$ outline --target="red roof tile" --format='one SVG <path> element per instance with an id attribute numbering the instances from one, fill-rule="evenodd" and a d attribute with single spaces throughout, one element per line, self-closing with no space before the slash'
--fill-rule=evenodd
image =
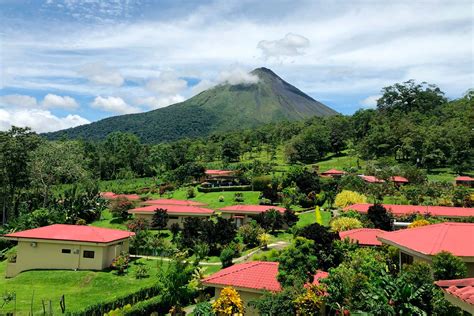
<path id="1" fill-rule="evenodd" d="M 207 204 L 199 202 L 187 200 L 166 199 L 155 199 L 153 200 L 148 200 L 144 202 L 144 204 L 149 205 L 174 205 L 193 206 L 203 206 Z"/>
<path id="2" fill-rule="evenodd" d="M 139 200 L 140 198 L 140 196 L 136 194 L 116 194 L 112 192 L 102 192 L 101 195 L 104 199 L 113 199 L 124 198 L 130 200 Z"/>
<path id="3" fill-rule="evenodd" d="M 231 286 L 241 288 L 251 289 L 265 291 L 263 290 L 276 292 L 281 291 L 281 286 L 277 279 L 278 271 L 278 262 L 270 262 L 254 261 L 239 264 L 226 268 L 204 279 L 203 284 L 210 286 Z M 328 276 L 327 272 L 321 271 L 317 271 L 314 278 L 313 284 L 319 284 L 319 280 Z"/>
<path id="4" fill-rule="evenodd" d="M 391 232 L 387 232 L 377 238 L 383 243 L 401 246 L 425 255 L 434 255 L 442 251 L 447 251 L 458 257 L 474 257 L 474 223 L 461 223 L 447 222 L 438 224 L 430 225 Z"/>
<path id="5" fill-rule="evenodd" d="M 381 183 L 385 182 L 385 181 L 374 176 L 359 175 L 359 177 L 363 179 L 365 181 L 369 183 Z"/>
<path id="6" fill-rule="evenodd" d="M 215 212 L 210 209 L 195 206 L 177 205 L 167 205 L 163 204 L 161 205 L 152 205 L 135 208 L 128 211 L 130 214 L 137 213 L 153 213 L 156 209 L 161 208 L 167 210 L 167 213 L 171 215 L 172 214 L 180 215 L 181 214 L 192 214 L 207 215 L 211 215 Z"/>
<path id="7" fill-rule="evenodd" d="M 223 212 L 238 213 L 261 213 L 267 211 L 271 209 L 274 209 L 282 213 L 286 210 L 284 209 L 286 208 L 269 205 L 233 205 L 231 206 L 224 207 L 220 209 L 219 210 Z"/>
<path id="8" fill-rule="evenodd" d="M 469 304 L 474 305 L 474 278 L 465 278 L 467 279 L 447 280 L 441 280 L 434 283 L 442 288 L 446 292 L 462 300 Z"/>
<path id="9" fill-rule="evenodd" d="M 391 178 L 390 176 L 390 180 L 393 182 L 400 183 L 409 183 L 409 180 L 404 177 L 400 176 L 393 176 Z"/>
<path id="10" fill-rule="evenodd" d="M 356 229 L 345 231 L 340 232 L 339 235 L 341 239 L 349 238 L 352 241 L 357 241 L 359 245 L 374 246 L 379 246 L 383 244 L 376 237 L 383 234 L 387 232 L 379 229 L 365 228 L 360 229 Z"/>
<path id="11" fill-rule="evenodd" d="M 402 205 L 386 204 L 382 204 L 386 209 L 396 216 L 401 216 L 410 214 L 414 213 L 425 214 L 429 214 L 433 216 L 452 217 L 467 217 L 474 216 L 474 208 L 451 207 L 445 206 L 433 206 L 411 205 Z M 343 210 L 354 210 L 361 213 L 367 213 L 369 207 L 373 205 L 369 203 L 361 203 L 348 206 Z"/>
<path id="12" fill-rule="evenodd" d="M 231 175 L 235 172 L 231 170 L 213 170 L 209 169 L 211 170 L 205 170 L 205 174 L 207 175 L 218 176 L 224 176 Z"/>
<path id="13" fill-rule="evenodd" d="M 466 181 L 471 182 L 469 181 L 474 181 L 474 178 L 467 176 L 459 176 L 455 178 L 455 181 Z"/>
<path id="14" fill-rule="evenodd" d="M 14 238 L 42 239 L 85 242 L 102 243 L 107 243 L 127 238 L 136 234 L 128 231 L 80 225 L 75 225 L 55 224 L 53 225 L 27 230 L 4 235 L 3 237 Z"/>
<path id="15" fill-rule="evenodd" d="M 321 173 L 321 175 L 342 175 L 347 173 L 344 171 L 339 170 L 335 169 L 331 169 Z"/>

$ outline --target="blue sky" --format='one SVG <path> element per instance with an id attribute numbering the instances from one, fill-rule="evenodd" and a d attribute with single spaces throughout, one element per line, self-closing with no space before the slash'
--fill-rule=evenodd
<path id="1" fill-rule="evenodd" d="M 473 86 L 473 5 L 471 1 L 272 1 L 229 0 L 221 1 L 81 0 L 0 0 L 0 130 L 8 129 L 12 125 L 27 125 L 40 132 L 57 130 L 91 122 L 110 116 L 151 110 L 184 100 L 207 88 L 226 82 L 233 83 L 252 81 L 247 71 L 263 66 L 270 68 L 286 80 L 318 100 L 345 114 L 351 114 L 359 108 L 373 107 L 382 87 L 410 79 L 437 84 L 451 99 L 459 97 Z"/>

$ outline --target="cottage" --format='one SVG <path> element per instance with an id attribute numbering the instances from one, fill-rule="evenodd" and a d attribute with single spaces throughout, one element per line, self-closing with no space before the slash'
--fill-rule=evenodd
<path id="1" fill-rule="evenodd" d="M 222 289 L 230 286 L 236 289 L 239 293 L 246 309 L 245 315 L 251 316 L 255 315 L 259 315 L 258 311 L 247 303 L 258 299 L 267 291 L 274 292 L 278 292 L 282 290 L 281 286 L 277 279 L 278 271 L 278 262 L 269 262 L 255 261 L 238 264 L 224 269 L 204 279 L 202 283 L 206 286 L 215 288 L 215 298 L 219 296 Z M 314 277 L 313 284 L 318 284 L 320 280 L 327 277 L 329 273 L 322 271 L 317 271 Z"/>
<path id="2" fill-rule="evenodd" d="M 452 304 L 473 315 L 474 315 L 474 278 L 465 278 L 467 279 L 441 280 L 434 283 L 442 289 L 446 300 Z"/>
<path id="3" fill-rule="evenodd" d="M 429 215 L 437 217 L 455 218 L 459 218 L 468 217 L 474 216 L 474 208 L 453 207 L 443 206 L 434 206 L 412 205 L 403 205 L 385 204 L 381 204 L 396 217 L 403 216 L 412 214 L 416 214 Z M 366 214 L 370 206 L 374 204 L 364 203 L 359 203 L 348 206 L 344 209 L 345 211 L 349 210 L 353 210 L 361 213 Z"/>
<path id="4" fill-rule="evenodd" d="M 112 192 L 103 192 L 99 195 L 101 195 L 101 197 L 108 200 L 125 199 L 133 201 L 136 201 L 140 200 L 140 196 L 136 194 L 116 194 Z"/>
<path id="5" fill-rule="evenodd" d="M 167 199 L 156 199 L 152 200 L 148 200 L 143 203 L 143 204 L 148 205 L 172 205 L 191 206 L 204 206 L 207 204 L 199 202 L 188 200 Z"/>
<path id="6" fill-rule="evenodd" d="M 128 211 L 129 214 L 133 214 L 137 218 L 143 218 L 151 222 L 152 222 L 154 212 L 158 209 L 162 209 L 166 210 L 169 217 L 167 227 L 170 228 L 172 224 L 177 223 L 182 227 L 185 218 L 190 217 L 208 218 L 215 213 L 210 209 L 194 206 L 185 205 L 167 204 L 154 204 L 156 205 L 151 205 L 135 208 Z"/>
<path id="7" fill-rule="evenodd" d="M 374 176 L 359 175 L 360 178 L 367 183 L 384 183 L 385 181 Z"/>
<path id="8" fill-rule="evenodd" d="M 396 185 L 398 186 L 405 185 L 409 183 L 409 180 L 407 178 L 400 176 L 392 176 L 388 179 Z"/>
<path id="9" fill-rule="evenodd" d="M 4 239 L 17 241 L 17 248 L 16 261 L 7 263 L 6 277 L 13 277 L 23 271 L 35 269 L 68 269 L 91 270 L 101 270 L 110 266 L 114 258 L 123 252 L 128 253 L 129 247 L 129 238 L 135 234 L 133 232 L 89 226 L 56 224 L 48 226 L 3 235 Z"/>
<path id="10" fill-rule="evenodd" d="M 386 232 L 386 231 L 378 229 L 366 228 L 359 228 L 361 229 L 356 229 L 345 231 L 339 233 L 341 240 L 348 238 L 351 242 L 355 242 L 362 246 L 380 246 L 383 244 L 376 238 Z"/>
<path id="11" fill-rule="evenodd" d="M 474 224 L 470 223 L 464 223 L 447 222 L 443 223 L 402 230 L 384 233 L 376 238 L 384 244 L 394 246 L 400 250 L 399 261 L 400 267 L 403 264 L 410 264 L 416 261 L 422 261 L 431 263 L 433 256 L 442 251 L 447 251 L 458 257 L 467 264 L 468 272 L 468 276 L 474 276 Z"/>
<path id="12" fill-rule="evenodd" d="M 267 211 L 271 209 L 274 209 L 281 213 L 285 213 L 285 208 L 269 205 L 232 205 L 234 206 L 229 206 L 219 209 L 220 212 L 222 212 L 222 218 L 229 218 L 234 219 L 235 223 L 238 227 L 249 222 L 252 219 L 259 214 Z"/>
<path id="13" fill-rule="evenodd" d="M 343 171 L 335 169 L 331 169 L 321 173 L 320 176 L 323 177 L 339 178 L 346 174 L 348 174 L 344 171 Z"/>
<path id="14" fill-rule="evenodd" d="M 234 186 L 240 184 L 236 182 L 237 178 L 235 175 L 235 171 L 229 170 L 205 170 L 205 176 L 204 181 L 200 185 L 205 188 L 213 187 L 230 186 Z"/>
<path id="15" fill-rule="evenodd" d="M 457 186 L 461 186 L 474 187 L 474 178 L 467 176 L 459 176 L 455 178 L 455 183 Z"/>

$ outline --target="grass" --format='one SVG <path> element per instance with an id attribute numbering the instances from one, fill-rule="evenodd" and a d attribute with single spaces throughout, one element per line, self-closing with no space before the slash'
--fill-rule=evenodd
<path id="1" fill-rule="evenodd" d="M 306 212 L 308 213 L 304 213 L 297 215 L 299 216 L 299 220 L 296 224 L 297 227 L 303 227 L 317 222 L 317 219 L 316 212 Z M 323 226 L 329 226 L 329 223 L 331 219 L 331 212 L 329 211 L 321 211 L 323 210 L 319 211 L 320 215 L 320 220 Z"/>
<path id="2" fill-rule="evenodd" d="M 6 261 L 0 262 L 0 289 L 16 293 L 16 310 L 18 315 L 25 315 L 29 313 L 32 299 L 33 299 L 33 315 L 42 314 L 42 300 L 47 301 L 47 306 L 52 300 L 53 314 L 61 314 L 59 302 L 61 296 L 65 295 L 66 311 L 78 311 L 89 305 L 95 304 L 104 301 L 108 301 L 135 291 L 143 287 L 149 286 L 155 283 L 159 264 L 167 264 L 154 260 L 140 259 L 132 262 L 128 272 L 124 276 L 119 276 L 113 271 L 82 271 L 60 270 L 43 270 L 27 271 L 9 279 L 4 278 L 6 266 Z M 136 280 L 134 272 L 139 265 L 145 265 L 149 267 L 150 277 Z M 13 311 L 14 303 L 13 302 L 0 309 L 0 314 L 9 311 Z"/>
<path id="3" fill-rule="evenodd" d="M 243 204 L 260 204 L 258 199 L 260 195 L 260 191 L 236 191 L 234 192 L 212 192 L 208 193 L 196 192 L 196 196 L 189 200 L 205 203 L 210 208 L 216 210 L 223 207 L 232 205 L 237 204 L 234 200 L 235 193 L 242 193 L 244 200 Z M 180 189 L 173 192 L 171 197 L 175 199 L 182 199 L 186 200 L 186 189 Z M 218 200 L 220 196 L 224 197 L 223 203 Z"/>

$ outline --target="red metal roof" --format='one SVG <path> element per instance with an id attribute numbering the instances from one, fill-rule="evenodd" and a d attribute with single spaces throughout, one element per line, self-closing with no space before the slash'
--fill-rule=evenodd
<path id="1" fill-rule="evenodd" d="M 455 181 L 468 181 L 466 182 L 474 181 L 474 178 L 473 178 L 469 176 L 459 176 L 455 178 Z"/>
<path id="2" fill-rule="evenodd" d="M 433 206 L 411 205 L 402 205 L 386 204 L 382 204 L 386 209 L 396 216 L 401 216 L 410 214 L 414 213 L 425 214 L 429 214 L 433 216 L 450 217 L 467 217 L 474 216 L 474 208 L 453 207 L 443 206 Z M 369 207 L 373 205 L 369 203 L 362 203 L 358 204 L 354 204 L 346 207 L 344 210 L 353 210 L 362 213 L 367 213 Z"/>
<path id="3" fill-rule="evenodd" d="M 404 177 L 400 176 L 394 176 L 390 177 L 390 180 L 397 183 L 409 183 L 409 180 Z"/>
<path id="4" fill-rule="evenodd" d="M 148 200 L 144 202 L 144 204 L 149 205 L 174 205 L 193 206 L 202 206 L 207 205 L 204 203 L 187 200 L 167 199 L 156 199 L 152 200 Z"/>
<path id="5" fill-rule="evenodd" d="M 339 170 L 335 169 L 331 169 L 321 173 L 321 175 L 342 175 L 347 173 L 344 171 Z"/>
<path id="6" fill-rule="evenodd" d="M 345 231 L 340 232 L 339 235 L 341 239 L 349 238 L 352 241 L 357 241 L 359 245 L 372 246 L 379 246 L 383 244 L 376 237 L 383 234 L 387 232 L 379 229 L 365 228 L 360 229 L 356 229 Z"/>
<path id="7" fill-rule="evenodd" d="M 107 243 L 127 238 L 136 234 L 128 231 L 96 227 L 92 226 L 76 225 L 55 224 L 53 225 L 27 230 L 4 235 L 4 237 L 15 238 L 41 239 L 71 241 L 99 243 Z"/>
<path id="8" fill-rule="evenodd" d="M 140 198 L 140 196 L 136 194 L 116 194 L 112 192 L 102 192 L 101 195 L 103 198 L 108 199 L 113 199 L 124 198 L 130 200 L 139 200 Z"/>
<path id="9" fill-rule="evenodd" d="M 267 211 L 271 209 L 274 209 L 282 213 L 286 210 L 284 209 L 286 208 L 269 205 L 234 205 L 230 206 L 224 207 L 218 210 L 225 212 L 240 213 L 261 213 Z"/>
<path id="10" fill-rule="evenodd" d="M 358 176 L 360 177 L 360 178 L 366 182 L 373 183 L 381 183 L 385 182 L 385 181 L 374 176 L 364 176 L 363 174 Z"/>
<path id="11" fill-rule="evenodd" d="M 205 170 L 205 174 L 208 175 L 218 175 L 223 176 L 230 175 L 234 173 L 234 171 L 230 170 L 216 170 L 208 169 L 210 170 Z"/>
<path id="12" fill-rule="evenodd" d="M 474 223 L 464 223 L 446 222 L 437 224 L 407 229 L 385 233 L 377 238 L 383 243 L 397 245 L 417 252 L 426 255 L 434 255 L 442 251 L 447 251 L 458 257 L 474 257 Z"/>
<path id="13" fill-rule="evenodd" d="M 464 278 L 466 279 L 446 280 L 441 280 L 434 283 L 441 288 L 446 292 L 452 295 L 469 304 L 474 305 L 474 278 Z"/>
<path id="14" fill-rule="evenodd" d="M 277 292 L 282 290 L 281 286 L 277 279 L 278 271 L 278 262 L 272 262 L 254 261 L 252 262 L 240 263 L 224 269 L 204 279 L 203 284 L 210 286 L 230 286 L 265 291 L 263 290 Z M 313 284 L 318 284 L 319 280 L 328 276 L 327 272 L 321 271 L 317 271 L 314 278 Z"/>
<path id="15" fill-rule="evenodd" d="M 135 208 L 128 211 L 130 213 L 153 213 L 156 209 L 161 208 L 167 210 L 167 214 L 177 214 L 175 215 L 184 214 L 194 214 L 207 215 L 211 215 L 215 212 L 210 209 L 195 206 L 177 205 L 167 205 L 164 204 L 160 205 L 152 205 L 141 207 Z"/>

